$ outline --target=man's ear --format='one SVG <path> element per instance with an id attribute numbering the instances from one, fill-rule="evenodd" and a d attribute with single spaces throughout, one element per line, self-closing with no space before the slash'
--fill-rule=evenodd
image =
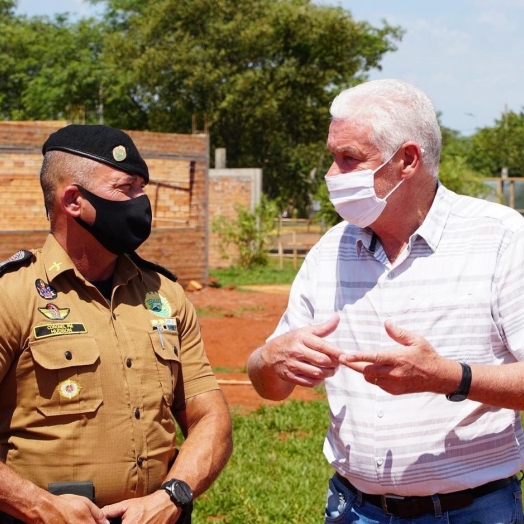
<path id="1" fill-rule="evenodd" d="M 69 185 L 61 189 L 60 198 L 60 202 L 63 212 L 72 217 L 79 217 L 81 208 L 82 199 L 82 195 L 76 186 L 72 185 Z"/>
<path id="2" fill-rule="evenodd" d="M 411 178 L 420 168 L 422 164 L 422 151 L 419 144 L 415 142 L 407 142 L 402 146 L 403 162 L 403 171 L 402 178 L 407 179 Z"/>

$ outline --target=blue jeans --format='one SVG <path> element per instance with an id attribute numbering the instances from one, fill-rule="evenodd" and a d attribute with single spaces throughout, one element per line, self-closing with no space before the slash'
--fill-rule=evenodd
<path id="1" fill-rule="evenodd" d="M 521 488 L 519 482 L 516 478 L 508 486 L 489 494 L 475 499 L 472 504 L 461 509 L 437 514 L 425 514 L 413 519 L 408 519 L 386 515 L 381 509 L 363 500 L 340 482 L 336 477 L 332 477 L 329 482 L 325 512 L 325 524 L 351 524 L 355 523 L 362 524 L 523 524 L 523 513 L 521 497 Z"/>

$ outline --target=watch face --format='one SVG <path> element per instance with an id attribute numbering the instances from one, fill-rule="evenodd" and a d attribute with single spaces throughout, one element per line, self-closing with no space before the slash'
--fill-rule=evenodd
<path id="1" fill-rule="evenodd" d="M 468 397 L 464 394 L 460 393 L 454 393 L 452 394 L 451 394 L 447 397 L 449 401 L 458 402 L 463 401 Z"/>
<path id="2" fill-rule="evenodd" d="M 191 490 L 189 486 L 184 482 L 179 481 L 175 481 L 173 485 L 173 493 L 175 497 L 181 505 L 186 505 L 190 503 L 193 499 L 193 495 Z"/>

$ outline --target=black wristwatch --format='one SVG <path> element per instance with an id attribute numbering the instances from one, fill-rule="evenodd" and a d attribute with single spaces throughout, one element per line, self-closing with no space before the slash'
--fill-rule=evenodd
<path id="1" fill-rule="evenodd" d="M 176 479 L 172 479 L 168 481 L 161 485 L 161 489 L 164 489 L 169 495 L 173 503 L 184 510 L 192 506 L 193 500 L 193 493 L 189 485 L 185 482 L 181 480 Z"/>
<path id="2" fill-rule="evenodd" d="M 461 362 L 462 370 L 462 377 L 461 381 L 457 390 L 451 393 L 446 395 L 446 398 L 451 401 L 456 402 L 464 401 L 468 396 L 471 384 L 472 378 L 472 374 L 471 369 L 469 365 Z"/>

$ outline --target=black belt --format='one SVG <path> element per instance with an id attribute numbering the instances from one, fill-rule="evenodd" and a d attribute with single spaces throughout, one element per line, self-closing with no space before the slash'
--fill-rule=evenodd
<path id="1" fill-rule="evenodd" d="M 414 497 L 400 497 L 384 495 L 372 495 L 360 492 L 344 477 L 335 472 L 335 477 L 351 491 L 356 494 L 361 493 L 362 499 L 383 510 L 387 515 L 405 518 L 415 518 L 426 513 L 435 513 L 435 505 L 432 496 Z M 440 511 L 445 512 L 460 509 L 469 505 L 477 498 L 488 494 L 498 490 L 508 485 L 513 481 L 514 477 L 493 481 L 475 488 L 444 494 L 437 494 L 440 504 Z"/>

